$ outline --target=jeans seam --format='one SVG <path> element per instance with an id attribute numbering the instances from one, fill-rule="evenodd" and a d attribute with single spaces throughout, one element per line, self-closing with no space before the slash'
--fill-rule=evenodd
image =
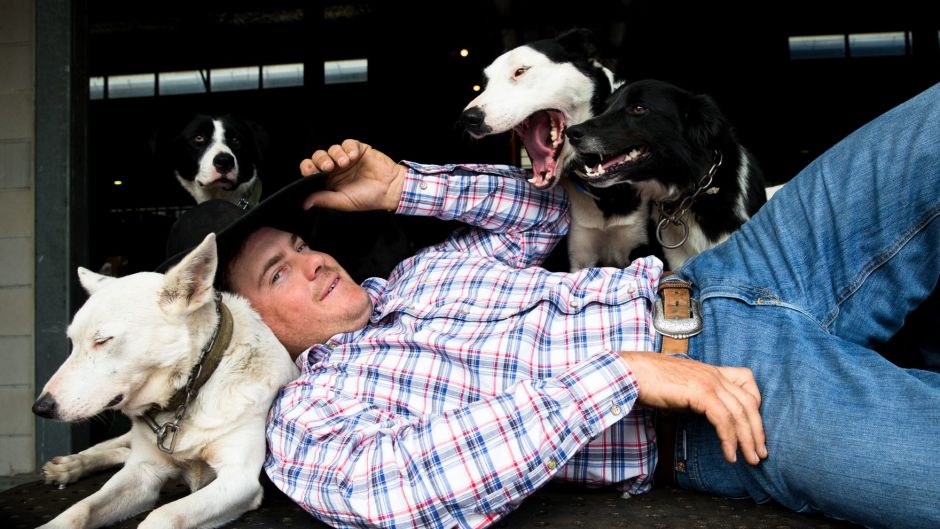
<path id="1" fill-rule="evenodd" d="M 827 314 L 823 324 L 824 328 L 828 328 L 838 315 L 839 309 L 851 296 L 855 294 L 870 275 L 889 261 L 914 237 L 919 233 L 940 214 L 940 204 L 937 204 L 930 210 L 916 223 L 899 237 L 896 243 L 878 254 L 857 274 L 856 278 L 847 285 L 837 294 L 835 307 Z"/>

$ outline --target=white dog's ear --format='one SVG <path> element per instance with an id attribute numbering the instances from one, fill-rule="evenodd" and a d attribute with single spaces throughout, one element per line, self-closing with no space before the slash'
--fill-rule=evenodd
<path id="1" fill-rule="evenodd" d="M 162 290 L 160 294 L 159 302 L 162 309 L 169 314 L 187 314 L 196 310 L 212 300 L 214 295 L 213 284 L 218 261 L 215 234 L 210 232 L 201 244 L 188 254 L 176 265 L 166 273 Z"/>
<path id="2" fill-rule="evenodd" d="M 77 269 L 78 276 L 81 284 L 89 295 L 93 294 L 105 284 L 115 279 L 112 277 L 96 273 L 79 266 Z"/>

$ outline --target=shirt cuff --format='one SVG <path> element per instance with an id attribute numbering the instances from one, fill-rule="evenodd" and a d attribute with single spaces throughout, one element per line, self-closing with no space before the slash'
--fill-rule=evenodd
<path id="1" fill-rule="evenodd" d="M 587 435 L 594 437 L 630 413 L 638 397 L 638 383 L 633 373 L 622 359 L 619 354 L 613 351 L 606 351 L 589 359 L 558 378 L 559 382 L 566 387 L 583 416 Z"/>

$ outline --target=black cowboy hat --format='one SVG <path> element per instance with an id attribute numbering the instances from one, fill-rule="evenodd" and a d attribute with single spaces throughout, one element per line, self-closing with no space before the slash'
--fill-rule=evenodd
<path id="1" fill-rule="evenodd" d="M 318 222 L 323 210 L 318 208 L 303 209 L 303 201 L 312 193 L 325 188 L 325 176 L 319 173 L 295 181 L 281 189 L 254 207 L 246 210 L 226 200 L 216 199 L 203 202 L 182 214 L 170 229 L 166 245 L 167 259 L 156 268 L 157 272 L 164 273 L 198 245 L 210 232 L 216 234 L 220 270 L 236 254 L 247 237 L 261 227 L 271 227 L 298 234 L 311 246 L 316 239 Z"/>
<path id="2" fill-rule="evenodd" d="M 216 279 L 217 286 L 228 263 L 238 252 L 248 236 L 261 227 L 271 227 L 299 235 L 312 249 L 327 253 L 337 259 L 356 281 L 360 281 L 373 276 L 386 277 L 398 262 L 414 253 L 415 246 L 391 213 L 385 211 L 343 212 L 321 208 L 303 209 L 303 202 L 312 193 L 325 188 L 325 175 L 318 173 L 297 180 L 279 190 L 252 208 L 245 210 L 228 201 L 218 199 L 206 201 L 183 213 L 171 228 L 166 245 L 166 260 L 157 267 L 155 271 L 164 273 L 177 263 L 211 232 L 215 232 L 219 263 Z"/>

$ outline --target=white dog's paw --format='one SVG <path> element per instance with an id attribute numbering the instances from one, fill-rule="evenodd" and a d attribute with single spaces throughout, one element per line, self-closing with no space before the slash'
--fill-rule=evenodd
<path id="1" fill-rule="evenodd" d="M 56 457 L 49 461 L 43 466 L 42 471 L 44 482 L 48 484 L 56 484 L 63 485 L 75 482 L 84 474 L 86 466 L 85 461 L 85 457 L 79 454 Z"/>

